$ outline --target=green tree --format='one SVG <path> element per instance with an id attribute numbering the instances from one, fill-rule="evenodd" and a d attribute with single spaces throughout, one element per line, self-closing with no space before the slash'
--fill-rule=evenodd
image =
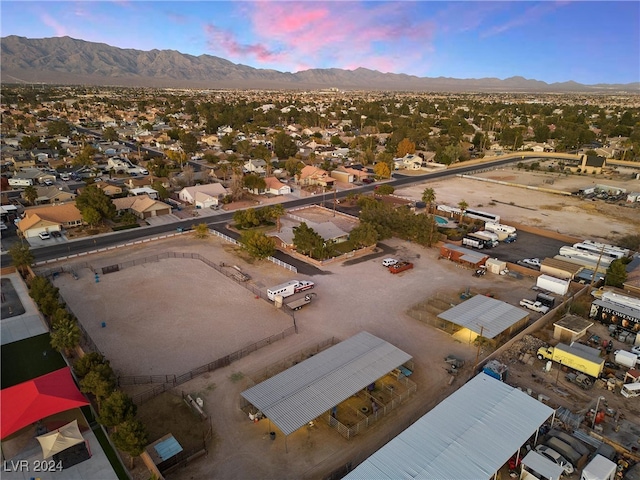
<path id="1" fill-rule="evenodd" d="M 53 136 L 57 135 L 64 136 L 69 136 L 71 132 L 69 125 L 65 121 L 61 120 L 57 120 L 55 121 L 51 121 L 47 123 L 47 132 L 49 136 Z"/>
<path id="2" fill-rule="evenodd" d="M 253 257 L 259 259 L 263 259 L 273 255 L 276 250 L 276 244 L 274 239 L 264 234 L 264 233 L 253 230 L 243 231 L 240 238 L 241 246 Z"/>
<path id="3" fill-rule="evenodd" d="M 102 136 L 105 140 L 113 142 L 114 141 L 118 140 L 119 136 L 115 128 L 111 126 L 109 126 L 104 129 Z"/>
<path id="4" fill-rule="evenodd" d="M 285 168 L 289 174 L 293 177 L 298 176 L 301 172 L 305 165 L 301 160 L 294 158 L 289 158 L 285 163 Z"/>
<path id="5" fill-rule="evenodd" d="M 169 192 L 164 186 L 161 181 L 157 180 L 152 183 L 152 188 L 158 192 L 158 196 L 160 200 L 165 200 L 170 197 L 170 193 Z"/>
<path id="6" fill-rule="evenodd" d="M 81 335 L 80 329 L 75 319 L 68 316 L 67 317 L 57 321 L 52 330 L 50 336 L 50 342 L 52 347 L 68 356 L 69 356 L 70 352 L 78 346 L 80 341 Z"/>
<path id="7" fill-rule="evenodd" d="M 266 188 L 266 183 L 263 177 L 253 174 L 249 174 L 243 177 L 243 186 L 249 190 L 255 192 L 264 191 Z"/>
<path id="8" fill-rule="evenodd" d="M 361 222 L 359 225 L 352 229 L 349 235 L 349 240 L 353 248 L 357 249 L 376 244 L 378 237 L 378 232 L 372 224 Z"/>
<path id="9" fill-rule="evenodd" d="M 99 364 L 86 374 L 84 378 L 80 382 L 81 392 L 88 393 L 94 395 L 99 407 L 100 408 L 103 401 L 115 390 L 116 384 L 116 378 L 111 367 L 107 364 Z"/>
<path id="10" fill-rule="evenodd" d="M 280 218 L 286 214 L 286 210 L 282 204 L 275 204 L 268 207 L 268 211 L 267 216 L 270 220 L 275 220 L 276 225 L 278 233 L 281 229 L 281 223 Z"/>
<path id="11" fill-rule="evenodd" d="M 231 135 L 227 134 L 226 134 L 219 139 L 221 146 L 222 151 L 232 150 L 234 143 L 233 137 Z"/>
<path id="12" fill-rule="evenodd" d="M 374 172 L 377 178 L 390 178 L 391 174 L 391 172 L 389 166 L 384 162 L 379 162 L 375 164 L 374 168 Z"/>
<path id="13" fill-rule="evenodd" d="M 255 209 L 251 208 L 244 210 L 239 210 L 235 212 L 233 218 L 237 228 L 244 229 L 255 227 L 261 224 L 261 219 Z"/>
<path id="14" fill-rule="evenodd" d="M 620 288 L 622 288 L 627 279 L 626 265 L 623 259 L 616 259 L 611 263 L 607 269 L 605 279 L 605 285 L 614 286 Z"/>
<path id="15" fill-rule="evenodd" d="M 40 137 L 36 136 L 24 135 L 20 140 L 20 148 L 23 150 L 31 150 L 37 148 L 40 144 Z"/>
<path id="16" fill-rule="evenodd" d="M 9 255 L 12 261 L 13 266 L 24 276 L 27 269 L 29 267 L 34 263 L 34 257 L 27 244 L 18 243 L 14 243 L 8 250 Z"/>
<path id="17" fill-rule="evenodd" d="M 465 213 L 469 205 L 464 199 L 459 202 L 458 203 L 458 207 L 461 211 L 460 218 L 461 221 L 465 216 Z"/>
<path id="18" fill-rule="evenodd" d="M 292 157 L 297 153 L 298 149 L 293 138 L 288 135 L 284 132 L 279 132 L 274 139 L 273 146 L 275 155 L 280 159 Z"/>
<path id="19" fill-rule="evenodd" d="M 99 423 L 108 427 L 116 427 L 124 422 L 134 420 L 137 412 L 137 407 L 133 401 L 128 395 L 121 391 L 116 390 L 104 400 L 98 416 Z"/>
<path id="20" fill-rule="evenodd" d="M 85 145 L 81 150 L 72 160 L 72 165 L 77 166 L 90 166 L 94 164 L 94 157 L 97 152 L 97 150 L 90 145 Z"/>
<path id="21" fill-rule="evenodd" d="M 94 185 L 88 185 L 76 198 L 76 206 L 84 216 L 85 209 L 91 208 L 98 212 L 100 219 L 110 219 L 114 218 L 116 211 L 115 206 L 109 197 L 101 189 Z"/>
<path id="22" fill-rule="evenodd" d="M 102 217 L 100 214 L 95 208 L 91 207 L 85 207 L 81 212 L 83 221 L 91 226 L 95 226 L 102 221 Z"/>
<path id="23" fill-rule="evenodd" d="M 193 155 L 198 149 L 198 139 L 193 133 L 189 132 L 187 133 L 182 133 L 179 138 L 182 148 L 187 155 Z"/>
<path id="24" fill-rule="evenodd" d="M 97 352 L 91 352 L 76 360 L 73 366 L 75 372 L 79 377 L 83 377 L 87 375 L 91 370 L 95 369 L 97 365 L 105 364 L 109 365 L 109 361 L 101 354 Z"/>
<path id="25" fill-rule="evenodd" d="M 29 293 L 36 303 L 43 314 L 47 316 L 53 315 L 60 306 L 59 299 L 59 289 L 52 284 L 46 277 L 36 276 L 30 280 Z"/>
<path id="26" fill-rule="evenodd" d="M 148 441 L 148 435 L 145 426 L 140 421 L 134 420 L 128 420 L 118 425 L 118 428 L 111 437 L 116 447 L 129 455 L 131 459 L 130 467 L 132 470 L 134 463 L 134 458 L 140 455 L 144 450 Z"/>
<path id="27" fill-rule="evenodd" d="M 319 234 L 304 222 L 293 228 L 294 235 L 293 240 L 296 250 L 304 255 L 311 255 L 314 251 L 316 252 L 320 250 L 325 241 Z"/>
<path id="28" fill-rule="evenodd" d="M 392 185 L 386 184 L 382 184 L 384 185 L 380 185 L 376 188 L 375 192 L 380 195 L 389 195 L 394 193 L 395 189 Z"/>
<path id="29" fill-rule="evenodd" d="M 204 239 L 208 238 L 209 234 L 209 229 L 207 224 L 206 223 L 202 223 L 197 225 L 194 227 L 194 234 L 196 238 L 200 239 Z"/>

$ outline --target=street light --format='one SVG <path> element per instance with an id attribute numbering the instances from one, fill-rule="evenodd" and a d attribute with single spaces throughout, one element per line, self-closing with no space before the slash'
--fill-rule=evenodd
<path id="1" fill-rule="evenodd" d="M 597 415 L 598 413 L 599 404 L 601 400 L 605 400 L 605 397 L 603 396 L 599 396 L 597 400 L 596 406 L 594 414 L 591 428 L 594 429 Z"/>

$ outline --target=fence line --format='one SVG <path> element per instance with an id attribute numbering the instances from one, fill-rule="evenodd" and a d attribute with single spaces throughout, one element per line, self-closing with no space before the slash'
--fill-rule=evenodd
<path id="1" fill-rule="evenodd" d="M 132 396 L 133 401 L 138 405 L 168 390 L 193 379 L 203 374 L 225 367 L 238 360 L 264 347 L 295 333 L 295 327 L 292 326 L 279 333 L 263 339 L 248 346 L 207 364 L 180 375 L 158 375 L 142 376 L 123 376 L 118 378 L 118 385 L 129 385 L 149 383 L 153 383 L 153 379 L 167 380 L 166 382 L 156 385 L 150 389 Z"/>

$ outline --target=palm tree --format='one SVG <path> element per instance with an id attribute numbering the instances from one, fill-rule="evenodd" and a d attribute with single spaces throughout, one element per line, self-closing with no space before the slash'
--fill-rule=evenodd
<path id="1" fill-rule="evenodd" d="M 428 207 L 428 212 L 431 213 L 432 211 L 432 206 L 435 202 L 435 198 L 436 198 L 435 192 L 433 188 L 425 188 L 422 194 L 422 200 Z"/>
<path id="2" fill-rule="evenodd" d="M 36 198 L 37 200 L 38 194 L 36 188 L 32 185 L 28 185 L 30 186 L 26 186 L 23 193 L 24 197 L 31 205 L 35 204 Z"/>
<path id="3" fill-rule="evenodd" d="M 270 216 L 276 220 L 277 232 L 280 232 L 281 228 L 281 225 L 280 218 L 286 214 L 286 210 L 282 204 L 275 204 L 270 207 Z"/>
<path id="4" fill-rule="evenodd" d="M 465 215 L 466 210 L 468 207 L 469 206 L 467 202 L 463 199 L 458 204 L 458 206 L 461 211 L 460 218 L 461 223 Z"/>

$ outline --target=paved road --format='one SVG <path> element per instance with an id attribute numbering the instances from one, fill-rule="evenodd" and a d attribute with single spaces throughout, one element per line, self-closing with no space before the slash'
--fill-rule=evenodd
<path id="1" fill-rule="evenodd" d="M 66 243 L 37 248 L 32 250 L 36 262 L 47 260 L 121 244 L 133 241 L 138 239 L 151 237 L 175 231 L 179 228 L 189 229 L 198 224 L 205 222 L 212 228 L 217 230 L 232 219 L 233 212 L 227 212 L 205 219 L 198 217 L 165 225 L 152 226 L 112 233 L 76 240 Z M 415 176 L 408 176 L 396 173 L 393 180 L 387 183 L 396 187 L 423 182 L 427 180 L 439 179 L 463 173 L 467 173 L 482 169 L 491 168 L 508 164 L 521 159 L 519 155 L 505 157 L 482 165 L 472 165 Z M 319 203 L 319 195 L 282 202 L 286 208 L 290 208 Z M 373 191 L 375 185 L 368 185 L 335 193 L 336 199 L 341 199 L 354 192 L 368 192 Z M 10 264 L 10 258 L 4 253 L 0 258 L 3 265 Z M 297 264 L 292 258 L 283 254 L 286 263 Z"/>

